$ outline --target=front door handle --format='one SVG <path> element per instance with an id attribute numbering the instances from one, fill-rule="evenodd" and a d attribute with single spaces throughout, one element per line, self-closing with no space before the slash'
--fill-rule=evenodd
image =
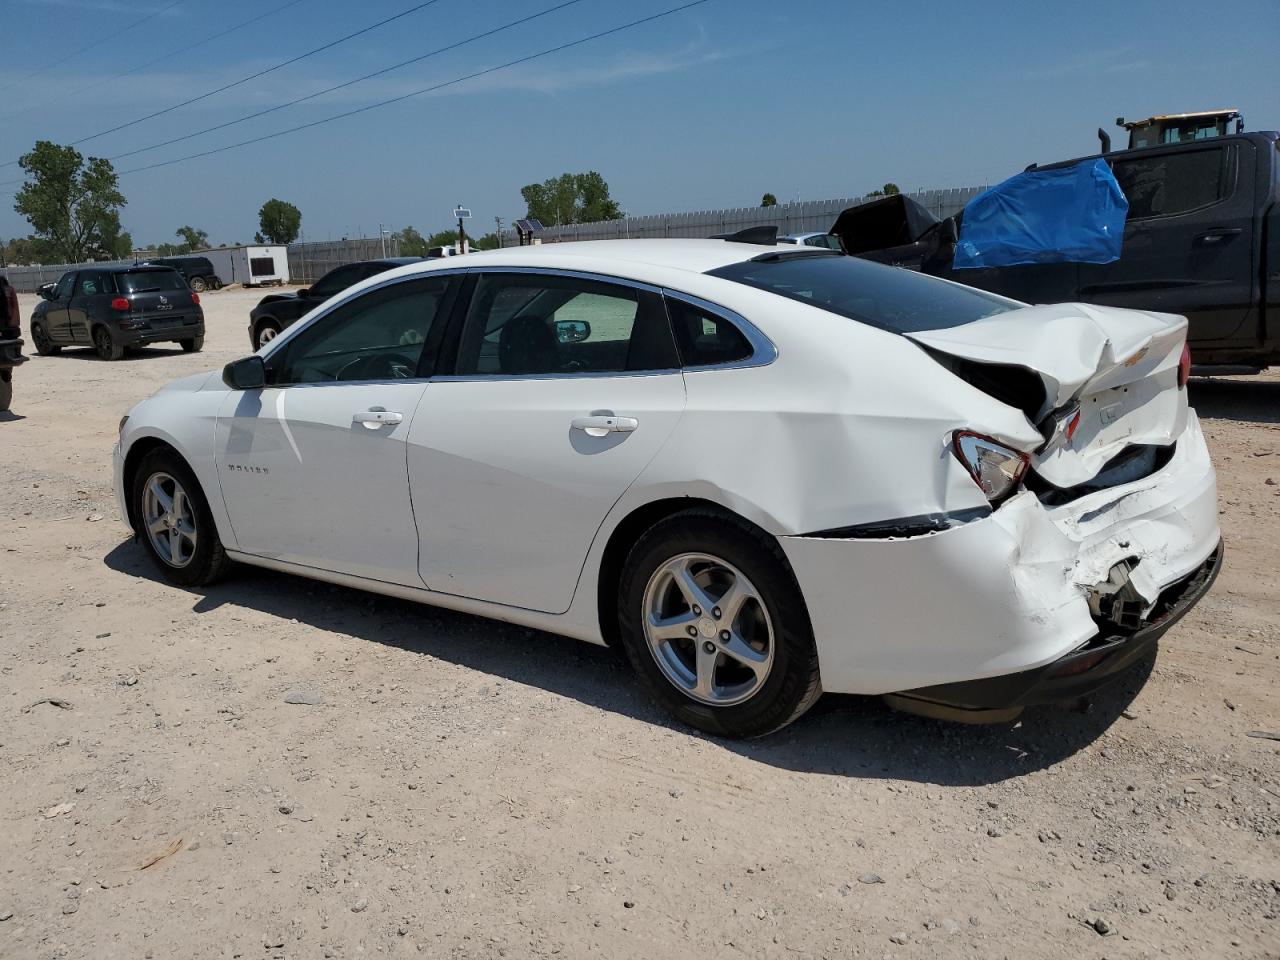
<path id="1" fill-rule="evenodd" d="M 573 429 L 581 430 L 591 436 L 602 437 L 610 433 L 627 433 L 635 431 L 638 427 L 638 420 L 630 417 L 604 416 L 586 416 L 573 419 L 571 425 Z"/>
<path id="2" fill-rule="evenodd" d="M 376 430 L 385 425 L 394 425 L 403 422 L 403 415 L 397 412 L 374 408 L 367 411 L 358 412 L 353 415 L 353 422 L 362 424 L 367 429 Z"/>
<path id="3" fill-rule="evenodd" d="M 1216 244 L 1232 237 L 1242 234 L 1242 228 L 1215 228 L 1204 232 L 1196 237 L 1196 242 L 1202 245 Z"/>

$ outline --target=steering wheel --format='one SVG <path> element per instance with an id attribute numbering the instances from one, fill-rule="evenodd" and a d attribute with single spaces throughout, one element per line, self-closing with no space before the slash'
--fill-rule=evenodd
<path id="1" fill-rule="evenodd" d="M 375 354 L 354 359 L 340 368 L 333 378 L 338 381 L 354 380 L 412 379 L 416 374 L 417 361 L 400 354 Z"/>

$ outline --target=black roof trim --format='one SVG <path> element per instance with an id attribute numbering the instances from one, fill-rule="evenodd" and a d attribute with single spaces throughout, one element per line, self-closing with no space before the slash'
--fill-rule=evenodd
<path id="1" fill-rule="evenodd" d="M 775 262 L 812 257 L 845 256 L 841 252 L 827 248 L 819 247 L 805 247 L 793 249 L 772 251 L 750 258 L 750 262 Z"/>
<path id="2" fill-rule="evenodd" d="M 777 225 L 753 226 L 731 233 L 711 235 L 710 239 L 716 239 L 734 242 L 772 246 L 776 245 L 778 230 Z"/>

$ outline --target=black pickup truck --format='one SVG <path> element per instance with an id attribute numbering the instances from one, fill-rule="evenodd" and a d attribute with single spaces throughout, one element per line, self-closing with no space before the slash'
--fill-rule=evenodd
<path id="1" fill-rule="evenodd" d="M 954 270 L 952 261 L 964 214 L 941 222 L 909 198 L 896 196 L 845 210 L 832 229 L 849 253 L 882 262 L 906 266 L 1025 301 L 1037 303 L 1079 301 L 1181 314 L 1189 318 L 1189 340 L 1198 372 L 1251 372 L 1280 362 L 1280 132 L 1250 132 L 1106 153 L 1083 159 L 1105 158 L 1129 202 L 1121 258 L 1109 263 L 1055 263 Z M 1080 162 L 1075 160 L 1028 169 L 1050 169 Z"/>
<path id="2" fill-rule="evenodd" d="M 16 293 L 13 287 L 4 276 L 0 274 L 0 412 L 9 411 L 13 392 L 12 379 L 14 368 L 28 360 L 20 351 L 24 342 L 21 338 L 20 318 Z"/>

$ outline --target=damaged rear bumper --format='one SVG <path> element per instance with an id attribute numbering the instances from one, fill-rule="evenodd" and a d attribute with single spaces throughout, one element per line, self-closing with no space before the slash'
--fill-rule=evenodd
<path id="1" fill-rule="evenodd" d="M 884 538 L 788 537 L 779 538 L 804 594 L 815 634 L 824 691 L 864 694 L 900 694 L 977 708 L 1007 707 L 1069 698 L 1104 682 L 1141 655 L 1208 590 L 1221 562 L 1215 475 L 1197 418 L 1192 413 L 1168 463 L 1151 475 L 1130 483 L 1094 492 L 1061 506 L 1047 506 L 1028 490 L 1015 496 L 989 516 L 923 535 Z M 1119 568 L 1125 571 L 1126 615 L 1115 622 L 1098 614 L 1098 597 Z"/>

